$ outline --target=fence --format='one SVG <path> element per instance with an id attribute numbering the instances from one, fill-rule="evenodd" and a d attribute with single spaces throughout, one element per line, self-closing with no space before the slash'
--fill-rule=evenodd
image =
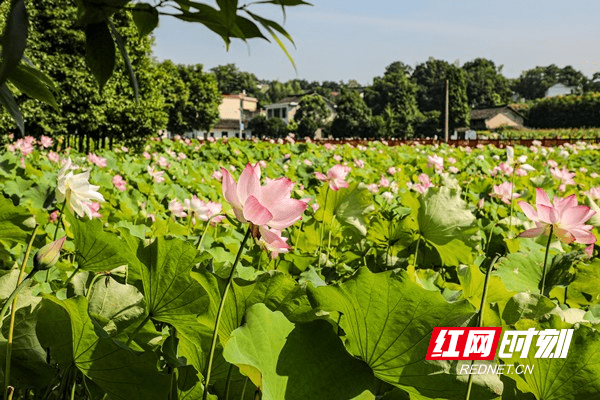
<path id="1" fill-rule="evenodd" d="M 450 140 L 446 143 L 450 146 L 474 147 L 478 145 L 493 145 L 497 147 L 503 147 L 507 145 L 515 145 L 532 146 L 534 141 L 539 141 L 543 147 L 550 147 L 559 146 L 568 143 L 584 142 L 600 144 L 600 138 L 574 139 L 576 138 L 549 138 L 533 139 L 513 138 L 511 139 L 482 139 L 466 140 L 462 139 Z M 443 140 L 430 139 L 414 140 L 416 139 L 406 140 L 391 139 L 384 141 L 388 146 L 411 145 L 417 144 L 424 145 L 432 145 L 445 143 Z M 369 140 L 353 139 L 322 139 L 313 141 L 320 144 L 348 144 L 353 146 L 362 145 L 368 145 L 373 142 Z"/>

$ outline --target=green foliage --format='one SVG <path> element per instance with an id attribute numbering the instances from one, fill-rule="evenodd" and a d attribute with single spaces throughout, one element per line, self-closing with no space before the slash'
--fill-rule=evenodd
<path id="1" fill-rule="evenodd" d="M 334 138 L 358 137 L 362 138 L 370 136 L 372 131 L 371 116 L 371 110 L 366 104 L 360 94 L 353 90 L 343 89 L 336 105 L 336 116 L 332 123 L 331 129 L 331 133 Z"/>
<path id="2" fill-rule="evenodd" d="M 366 102 L 373 111 L 373 115 L 382 117 L 376 123 L 376 131 L 380 137 L 401 137 L 412 136 L 414 132 L 414 124 L 419 114 L 416 97 L 417 87 L 408 75 L 410 68 L 400 62 L 396 62 L 387 67 L 384 76 L 375 78 L 372 86 L 368 88 L 365 94 L 365 98 Z"/>
<path id="3" fill-rule="evenodd" d="M 288 132 L 288 127 L 282 119 L 275 117 L 268 119 L 264 116 L 260 115 L 251 120 L 249 123 L 249 127 L 252 131 L 253 136 L 261 137 L 276 138 L 282 138 L 286 136 Z"/>
<path id="4" fill-rule="evenodd" d="M 496 66 L 493 61 L 482 58 L 477 58 L 472 61 L 465 63 L 461 68 L 466 71 L 467 93 L 469 104 L 472 108 L 480 108 L 488 106 L 494 106 L 506 104 L 510 101 L 512 94 L 509 84 L 509 80 L 502 75 L 502 66 Z"/>
<path id="5" fill-rule="evenodd" d="M 600 94 L 596 93 L 589 93 L 579 96 L 572 95 L 566 96 L 556 96 L 539 100 L 529 109 L 527 124 L 532 127 L 537 128 L 581 128 L 600 127 L 600 114 L 596 111 L 600 105 Z"/>
<path id="6" fill-rule="evenodd" d="M 467 95 L 467 87 L 465 71 L 454 65 L 442 60 L 430 58 L 427 62 L 417 65 L 412 75 L 412 79 L 417 83 L 418 87 L 417 100 L 419 108 L 422 112 L 436 111 L 440 111 L 440 117 L 439 126 L 443 127 L 445 104 L 446 81 L 448 81 L 449 89 L 449 121 L 450 129 L 465 127 L 469 125 L 470 117 L 469 101 Z"/>
<path id="7" fill-rule="evenodd" d="M 545 67 L 539 66 L 529 70 L 524 71 L 511 85 L 511 89 L 525 99 L 530 100 L 543 98 L 550 87 L 557 83 L 561 83 L 572 88 L 579 93 L 588 87 L 588 79 L 579 71 L 570 66 L 559 68 L 554 64 Z"/>
<path id="8" fill-rule="evenodd" d="M 188 132 L 199 131 L 210 131 L 219 120 L 219 113 L 218 108 L 221 102 L 221 96 L 215 80 L 212 74 L 204 73 L 200 64 L 191 66 L 175 65 L 170 61 L 164 61 L 160 67 L 167 82 L 163 87 L 163 95 L 168 106 L 169 120 L 166 128 L 172 133 L 181 135 Z"/>
<path id="9" fill-rule="evenodd" d="M 313 138 L 316 131 L 324 126 L 331 113 L 325 100 L 318 94 L 303 96 L 299 103 L 299 107 L 294 116 L 294 120 L 299 124 L 297 132 L 300 137 L 308 137 Z"/>

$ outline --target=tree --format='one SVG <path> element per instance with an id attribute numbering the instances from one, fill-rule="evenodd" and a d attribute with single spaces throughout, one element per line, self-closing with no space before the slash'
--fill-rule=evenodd
<path id="1" fill-rule="evenodd" d="M 324 126 L 327 119 L 330 115 L 330 111 L 324 99 L 317 94 L 304 96 L 299 103 L 299 107 L 294 116 L 294 120 L 298 121 L 298 135 L 301 137 L 307 136 L 313 138 L 316 131 Z"/>
<path id="2" fill-rule="evenodd" d="M 29 60 L 40 67 L 41 71 L 55 81 L 58 91 L 56 110 L 17 92 L 16 100 L 25 118 L 28 133 L 36 136 L 61 134 L 80 138 L 79 145 L 82 150 L 88 148 L 90 139 L 102 141 L 106 138 L 117 138 L 132 142 L 145 138 L 166 126 L 167 118 L 160 89 L 162 83 L 159 70 L 151 58 L 151 42 L 148 38 L 138 39 L 138 34 L 129 14 L 124 12 L 112 14 L 112 20 L 119 30 L 131 64 L 137 71 L 137 80 L 141 84 L 138 103 L 135 99 L 134 92 L 125 74 L 119 74 L 120 79 L 113 79 L 104 86 L 102 94 L 98 92 L 97 85 L 84 63 L 86 42 L 85 35 L 76 22 L 77 8 L 68 0 L 53 0 L 45 1 L 33 0 L 29 18 L 32 27 L 29 38 L 30 44 L 26 53 Z M 127 68 L 119 59 L 115 67 L 124 73 Z M 13 125 L 4 120 L 3 130 L 11 129 Z"/>
<path id="3" fill-rule="evenodd" d="M 331 129 L 331 133 L 335 138 L 352 137 L 366 137 L 372 135 L 371 117 L 372 112 L 358 92 L 348 89 L 342 89 L 342 91 L 336 107 L 336 116 L 332 123 Z"/>
<path id="4" fill-rule="evenodd" d="M 198 130 L 205 131 L 210 131 L 219 120 L 219 112 L 218 108 L 221 101 L 221 95 L 218 89 L 217 82 L 212 74 L 204 73 L 200 64 L 187 66 L 181 65 L 175 66 L 168 60 L 161 65 L 169 76 L 173 77 L 169 86 L 165 85 L 163 93 L 169 105 L 169 120 L 166 129 L 175 134 L 181 134 Z M 177 92 L 182 86 L 184 88 L 181 92 Z"/>
<path id="5" fill-rule="evenodd" d="M 264 116 L 260 115 L 251 120 L 249 123 L 249 127 L 252 131 L 253 135 L 257 136 L 273 138 L 282 138 L 286 136 L 288 131 L 286 123 L 281 119 L 276 117 L 268 119 Z"/>
<path id="6" fill-rule="evenodd" d="M 237 94 L 244 91 L 251 96 L 256 96 L 257 92 L 258 79 L 254 74 L 246 72 L 240 71 L 235 64 L 226 64 L 228 65 L 214 67 L 211 70 L 215 77 L 217 82 L 219 91 L 223 94 Z"/>
<path id="7" fill-rule="evenodd" d="M 475 60 L 465 63 L 462 68 L 466 73 L 467 95 L 471 108 L 477 108 L 500 105 L 510 102 L 512 94 L 510 86 L 509 80 L 501 74 L 502 66 L 496 67 L 493 61 L 482 58 L 476 58 Z"/>
<path id="8" fill-rule="evenodd" d="M 155 5 L 144 3 L 131 4 L 128 0 L 117 2 L 110 0 L 91 1 L 83 0 L 77 2 L 78 13 L 68 15 L 68 20 L 58 20 L 70 26 L 74 23 L 83 28 L 80 32 L 85 34 L 83 58 L 99 86 L 101 93 L 115 70 L 117 48 L 121 54 L 122 61 L 131 81 L 131 90 L 136 100 L 141 93 L 138 79 L 122 33 L 118 28 L 115 16 L 127 11 L 131 13 L 140 37 L 148 36 L 158 25 L 162 7 L 169 9 L 167 15 L 186 21 L 200 23 L 219 35 L 228 48 L 232 39 L 248 40 L 254 38 L 268 39 L 266 33 L 281 47 L 294 66 L 294 63 L 279 36 L 283 36 L 294 43 L 287 31 L 275 21 L 263 17 L 250 10 L 249 4 L 238 8 L 238 0 L 218 0 L 216 8 L 202 2 L 190 2 L 186 0 L 162 1 Z M 19 88 L 28 95 L 55 106 L 55 100 L 52 93 L 53 83 L 48 77 L 22 61 L 26 46 L 29 28 L 29 18 L 25 0 L 11 0 L 2 34 L 3 49 L 0 64 L 0 105 L 8 111 L 22 133 L 24 132 L 24 118 L 13 95 L 15 88 L 7 85 L 7 82 Z M 281 8 L 285 16 L 285 7 L 310 4 L 302 0 L 284 1 L 277 0 L 266 2 Z M 29 44 L 34 43 L 30 36 Z"/>
<path id="9" fill-rule="evenodd" d="M 580 93 L 584 91 L 588 88 L 588 79 L 584 74 L 576 70 L 571 66 L 566 66 L 562 69 L 553 64 L 545 67 L 537 66 L 535 68 L 522 72 L 520 76 L 513 82 L 512 89 L 522 97 L 528 100 L 543 98 L 550 87 L 558 83 L 562 83 L 566 86 L 573 88 L 574 92 Z"/>
<path id="10" fill-rule="evenodd" d="M 381 122 L 385 120 L 385 133 L 379 133 L 386 137 L 392 136 L 396 137 L 410 135 L 414 134 L 414 122 L 419 113 L 416 98 L 417 86 L 407 75 L 411 68 L 400 62 L 396 62 L 388 66 L 383 77 L 378 77 L 374 78 L 373 85 L 365 90 L 365 101 L 373 111 L 373 115 L 382 116 Z M 391 117 L 395 122 L 390 121 Z M 377 126 L 383 126 L 381 123 Z"/>
<path id="11" fill-rule="evenodd" d="M 417 65 L 412 75 L 412 79 L 418 84 L 417 100 L 419 108 L 423 113 L 431 111 L 440 111 L 440 128 L 444 123 L 445 98 L 446 82 L 449 81 L 449 124 L 451 129 L 468 126 L 470 119 L 470 110 L 468 102 L 465 71 L 454 65 L 442 60 L 430 58 L 427 62 Z"/>

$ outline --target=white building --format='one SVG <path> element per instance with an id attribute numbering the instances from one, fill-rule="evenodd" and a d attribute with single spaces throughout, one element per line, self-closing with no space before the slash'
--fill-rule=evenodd
<path id="1" fill-rule="evenodd" d="M 195 132 L 190 136 L 202 138 L 206 136 L 217 138 L 231 137 L 246 138 L 251 138 L 252 131 L 247 129 L 248 121 L 258 114 L 257 106 L 258 102 L 257 98 L 250 97 L 242 93 L 238 94 L 226 94 L 222 95 L 222 100 L 219 106 L 219 121 L 210 132 Z"/>
<path id="2" fill-rule="evenodd" d="M 546 98 L 551 97 L 565 95 L 569 95 L 573 93 L 575 88 L 567 86 L 561 83 L 558 83 L 547 89 L 545 96 Z"/>

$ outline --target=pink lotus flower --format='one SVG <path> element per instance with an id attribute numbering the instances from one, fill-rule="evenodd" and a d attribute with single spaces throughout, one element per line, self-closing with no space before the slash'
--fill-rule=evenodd
<path id="1" fill-rule="evenodd" d="M 569 171 L 565 166 L 561 169 L 555 168 L 551 168 L 551 172 L 553 176 L 561 181 L 561 185 L 559 187 L 559 191 L 564 191 L 567 185 L 574 185 L 576 184 L 573 179 L 577 174 Z"/>
<path id="2" fill-rule="evenodd" d="M 547 161 L 548 166 L 550 166 L 552 168 L 557 168 L 558 165 L 557 162 L 551 159 Z"/>
<path id="3" fill-rule="evenodd" d="M 338 164 L 328 170 L 327 175 L 325 175 L 319 172 L 315 173 L 317 179 L 323 181 L 329 182 L 329 186 L 331 190 L 337 191 L 341 188 L 347 188 L 349 185 L 347 181 L 345 180 L 347 175 L 350 171 L 350 167 L 345 166 Z"/>
<path id="4" fill-rule="evenodd" d="M 371 193 L 376 194 L 379 192 L 379 185 L 377 183 L 374 183 L 367 185 L 367 188 Z"/>
<path id="5" fill-rule="evenodd" d="M 112 183 L 115 185 L 116 189 L 122 192 L 126 190 L 126 182 L 122 177 L 121 175 L 115 175 L 112 179 Z"/>
<path id="6" fill-rule="evenodd" d="M 389 179 L 382 174 L 381 176 L 379 185 L 382 187 L 388 187 L 390 186 L 390 182 Z"/>
<path id="7" fill-rule="evenodd" d="M 44 135 L 42 135 L 40 140 L 40 144 L 42 148 L 48 148 L 52 146 L 54 142 L 53 139 Z"/>
<path id="8" fill-rule="evenodd" d="M 153 168 L 155 167 L 147 166 L 147 169 L 148 173 L 154 181 L 156 183 L 161 183 L 165 181 L 165 178 L 163 177 L 164 173 L 164 171 L 158 171 Z"/>
<path id="9" fill-rule="evenodd" d="M 52 162 L 59 162 L 60 158 L 58 153 L 50 151 L 47 155 L 48 160 L 49 160 Z"/>
<path id="10" fill-rule="evenodd" d="M 258 228 L 258 232 L 254 232 L 255 237 L 269 229 L 280 231 L 288 227 L 300 219 L 307 206 L 306 202 L 290 198 L 294 184 L 287 178 L 280 178 L 269 182 L 262 187 L 260 183 L 261 171 L 258 163 L 254 166 L 247 164 L 237 183 L 227 169 L 222 168 L 223 180 L 223 194 L 228 203 L 232 206 L 237 219 L 244 223 L 249 223 Z"/>
<path id="11" fill-rule="evenodd" d="M 390 175 L 395 175 L 397 173 L 397 169 L 394 167 L 392 166 L 387 169 L 387 173 Z"/>
<path id="12" fill-rule="evenodd" d="M 428 167 L 432 167 L 438 172 L 439 172 L 443 171 L 444 167 L 444 160 L 442 157 L 435 155 L 429 155 L 428 158 Z"/>
<path id="13" fill-rule="evenodd" d="M 146 151 L 143 152 L 143 157 L 148 160 L 152 159 L 151 158 L 151 155 Z"/>
<path id="14" fill-rule="evenodd" d="M 58 219 L 59 212 L 60 211 L 56 210 L 50 214 L 49 217 L 49 222 L 55 223 Z"/>
<path id="15" fill-rule="evenodd" d="M 101 218 L 102 216 L 99 212 L 100 207 L 100 203 L 98 202 L 91 202 L 86 204 L 89 209 L 91 214 L 90 217 L 90 219 L 95 218 Z"/>
<path id="16" fill-rule="evenodd" d="M 304 158 L 303 163 L 308 166 L 312 166 L 313 164 L 310 160 L 306 159 L 305 160 Z"/>
<path id="17" fill-rule="evenodd" d="M 427 174 L 423 173 L 418 176 L 418 179 L 419 183 L 415 184 L 413 187 L 416 191 L 422 194 L 424 194 L 428 189 L 429 188 L 434 186 L 431 181 L 429 176 Z"/>
<path id="18" fill-rule="evenodd" d="M 339 163 L 340 162 L 342 161 L 342 157 L 339 155 L 335 154 L 333 157 L 334 160 Z"/>
<path id="19" fill-rule="evenodd" d="M 212 175 L 211 175 L 213 179 L 220 181 L 222 180 L 223 175 L 220 170 L 215 170 Z"/>
<path id="20" fill-rule="evenodd" d="M 106 159 L 98 156 L 92 153 L 89 153 L 88 156 L 88 160 L 99 167 L 106 167 L 107 165 Z"/>
<path id="21" fill-rule="evenodd" d="M 586 192 L 584 192 L 582 193 L 586 195 L 589 197 L 593 200 L 595 200 L 600 199 L 600 187 L 596 187 L 594 188 L 590 188 L 590 190 Z"/>
<path id="22" fill-rule="evenodd" d="M 456 174 L 460 171 L 459 170 L 458 168 L 454 166 L 450 166 L 449 168 L 448 166 L 448 171 L 454 174 Z"/>
<path id="23" fill-rule="evenodd" d="M 220 214 L 222 210 L 222 205 L 218 203 L 214 202 L 205 202 L 201 200 L 195 195 L 190 199 L 185 199 L 183 207 L 192 215 L 192 223 L 196 224 L 196 218 L 205 221 L 211 220 L 212 225 L 222 221 L 225 217 L 217 214 Z"/>
<path id="24" fill-rule="evenodd" d="M 169 202 L 168 208 L 171 213 L 176 217 L 183 218 L 187 216 L 187 214 L 185 213 L 183 205 L 178 200 L 174 199 Z"/>
<path id="25" fill-rule="evenodd" d="M 290 248 L 287 242 L 288 238 L 281 236 L 281 231 L 273 229 L 261 229 L 261 237 L 259 241 L 260 246 L 271 252 L 271 258 L 274 259 L 281 253 L 287 253 Z"/>
<path id="26" fill-rule="evenodd" d="M 492 197 L 498 198 L 506 204 L 510 204 L 512 199 L 520 197 L 520 194 L 513 192 L 512 182 L 503 182 L 502 184 L 493 186 L 493 192 L 489 195 Z"/>
<path id="27" fill-rule="evenodd" d="M 364 168 L 365 164 L 363 160 L 358 159 L 354 159 L 354 163 L 355 167 L 360 168 Z"/>
<path id="28" fill-rule="evenodd" d="M 555 235 L 564 243 L 570 243 L 574 242 L 586 244 L 591 244 L 596 242 L 596 237 L 590 232 L 593 226 L 584 224 L 596 213 L 587 206 L 577 204 L 576 196 L 572 195 L 565 198 L 555 197 L 553 202 L 551 202 L 546 192 L 540 188 L 536 188 L 536 204 L 537 210 L 529 204 L 522 201 L 518 203 L 521 208 L 527 217 L 536 224 L 536 228 L 530 229 L 523 232 L 518 236 L 523 237 L 535 237 L 543 234 L 548 235 L 551 227 Z"/>

